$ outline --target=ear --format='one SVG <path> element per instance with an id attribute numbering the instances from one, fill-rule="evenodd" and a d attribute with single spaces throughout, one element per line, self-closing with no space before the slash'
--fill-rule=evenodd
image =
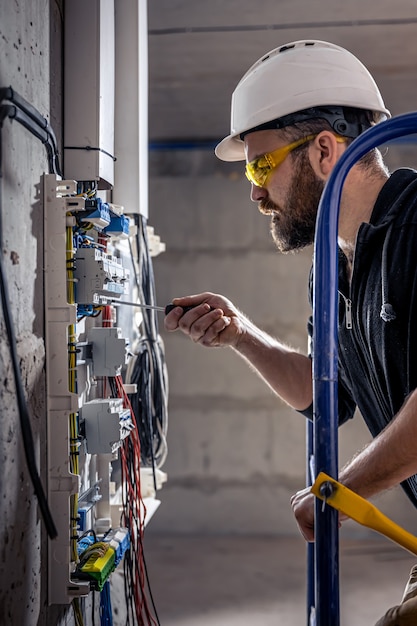
<path id="1" fill-rule="evenodd" d="M 330 131 L 321 131 L 310 145 L 310 163 L 316 175 L 323 180 L 327 180 L 337 161 L 345 149 L 345 144 Z"/>

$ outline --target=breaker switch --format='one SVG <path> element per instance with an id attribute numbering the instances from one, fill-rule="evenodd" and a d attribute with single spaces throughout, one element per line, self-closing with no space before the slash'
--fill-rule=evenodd
<path id="1" fill-rule="evenodd" d="M 115 453 L 122 443 L 123 439 L 127 437 L 134 427 L 129 409 L 123 408 L 123 400 L 116 398 L 114 399 L 97 399 L 83 404 L 81 411 L 81 415 L 84 422 L 84 428 L 87 448 L 87 452 L 91 454 L 108 454 Z"/>
<path id="2" fill-rule="evenodd" d="M 126 339 L 122 337 L 121 329 L 116 327 L 93 327 L 88 332 L 88 340 L 92 345 L 92 364 L 94 376 L 109 376 L 113 377 L 119 375 L 123 366 L 127 364 L 128 356 L 126 347 L 127 345 Z"/>

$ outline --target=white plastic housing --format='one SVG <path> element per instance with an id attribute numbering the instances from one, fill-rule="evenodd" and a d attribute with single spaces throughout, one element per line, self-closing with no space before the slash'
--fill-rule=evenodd
<path id="1" fill-rule="evenodd" d="M 147 0 L 117 0 L 115 7 L 116 64 L 115 121 L 115 151 L 116 155 L 113 197 L 114 201 L 124 206 L 127 213 L 140 213 L 148 218 L 148 44 L 147 21 Z"/>
<path id="2" fill-rule="evenodd" d="M 58 532 L 57 539 L 49 540 L 48 549 L 48 604 L 69 604 L 73 597 L 88 595 L 90 588 L 86 581 L 71 581 L 70 529 L 71 522 L 70 497 L 79 492 L 79 477 L 70 472 L 69 455 L 69 415 L 76 412 L 78 408 L 78 397 L 69 391 L 68 374 L 68 328 L 76 322 L 76 305 L 67 303 L 66 224 L 66 214 L 68 210 L 68 198 L 62 197 L 61 193 L 74 193 L 76 190 L 74 181 L 57 181 L 56 175 L 44 175 L 45 218 L 44 257 L 45 279 L 45 313 L 47 420 L 47 454 L 48 476 L 47 484 L 48 500 Z"/>
<path id="3" fill-rule="evenodd" d="M 114 85 L 115 77 L 114 0 L 71 0 L 65 3 L 64 116 L 64 176 L 77 180 L 98 181 L 100 189 L 110 189 L 114 181 Z"/>
<path id="4" fill-rule="evenodd" d="M 108 376 L 113 377 L 120 374 L 122 366 L 127 365 L 126 339 L 122 337 L 122 332 L 120 328 L 112 327 L 98 327 L 91 328 L 88 332 L 88 341 L 92 343 L 92 367 L 94 376 Z"/>
<path id="5" fill-rule="evenodd" d="M 98 248 L 94 247 L 78 248 L 75 257 L 75 267 L 74 274 L 76 281 L 76 301 L 80 304 L 96 304 L 105 303 L 107 299 L 116 299 L 128 293 L 130 271 L 124 268 L 121 260 L 113 255 L 103 252 Z"/>
<path id="6" fill-rule="evenodd" d="M 129 410 L 123 408 L 123 401 L 120 399 L 98 399 L 84 403 L 81 411 L 81 415 L 84 420 L 85 434 L 87 445 L 87 451 L 91 454 L 107 454 L 114 453 L 120 446 L 123 439 L 128 436 L 134 427 Z"/>

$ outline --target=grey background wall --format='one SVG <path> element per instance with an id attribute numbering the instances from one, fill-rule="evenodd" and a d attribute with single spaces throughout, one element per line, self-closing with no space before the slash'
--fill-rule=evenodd
<path id="1" fill-rule="evenodd" d="M 296 534 L 288 497 L 304 485 L 304 419 L 283 406 L 248 367 L 229 350 L 205 350 L 177 334 L 168 335 L 161 329 L 165 341 L 170 383 L 169 455 L 165 468 L 169 478 L 161 493 L 162 504 L 148 528 L 148 533 Z M 217 163 L 211 154 L 196 151 L 151 155 L 150 222 L 167 246 L 167 252 L 154 260 L 158 299 L 163 305 L 175 296 L 206 290 L 224 293 L 260 326 L 303 350 L 308 309 L 306 281 L 311 260 L 311 249 L 296 256 L 279 256 L 270 241 L 268 222 L 249 201 L 247 185 L 239 169 Z M 47 167 L 44 148 L 19 125 L 6 121 L 2 133 L 3 161 L 3 256 L 9 284 L 11 310 L 17 334 L 17 348 L 31 415 L 38 461 L 43 480 L 46 448 L 44 382 L 42 223 L 39 182 Z M 25 626 L 73 624 L 73 616 L 67 607 L 46 607 L 46 538 L 25 464 L 7 341 L 2 314 L 0 318 L 0 407 L 1 417 L 0 468 L 0 624 Z M 11 85 L 51 121 L 59 140 L 62 128 L 62 1 L 36 0 L 0 1 L 0 86 Z M 415 514 L 399 489 L 378 501 L 387 514 L 413 531 Z M 359 418 L 343 428 L 341 463 L 369 438 Z M 392 162 L 413 164 L 405 150 L 392 155 Z M 349 532 L 360 532 L 351 525 Z"/>

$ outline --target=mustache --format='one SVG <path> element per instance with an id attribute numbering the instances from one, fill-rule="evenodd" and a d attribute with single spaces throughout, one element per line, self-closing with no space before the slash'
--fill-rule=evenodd
<path id="1" fill-rule="evenodd" d="M 275 212 L 279 211 L 279 207 L 274 202 L 269 199 L 262 199 L 258 204 L 258 209 L 262 214 L 266 215 L 270 215 Z"/>

